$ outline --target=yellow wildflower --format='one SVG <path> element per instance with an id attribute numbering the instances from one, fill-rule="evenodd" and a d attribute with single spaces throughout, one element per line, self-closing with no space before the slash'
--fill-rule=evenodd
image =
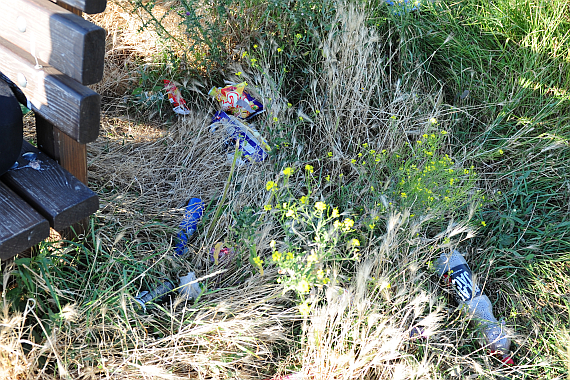
<path id="1" fill-rule="evenodd" d="M 280 252 L 276 251 L 272 254 L 272 258 L 274 262 L 278 262 L 281 259 L 282 255 Z"/>
<path id="2" fill-rule="evenodd" d="M 304 279 L 297 284 L 296 288 L 298 292 L 303 293 L 308 293 L 310 289 L 310 284 Z"/>
<path id="3" fill-rule="evenodd" d="M 310 306 L 308 303 L 308 301 L 305 302 L 299 306 L 299 312 L 303 315 L 308 315 L 310 311 Z"/>
<path id="4" fill-rule="evenodd" d="M 311 265 L 313 263 L 317 263 L 318 261 L 318 257 L 313 251 L 307 258 L 307 264 Z"/>
<path id="5" fill-rule="evenodd" d="M 320 202 L 316 202 L 314 207 L 319 211 L 321 212 L 325 210 L 327 206 L 326 203 L 322 202 L 318 201 Z"/>

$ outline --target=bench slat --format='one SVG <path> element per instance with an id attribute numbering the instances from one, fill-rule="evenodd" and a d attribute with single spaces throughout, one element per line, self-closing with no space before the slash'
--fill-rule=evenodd
<path id="1" fill-rule="evenodd" d="M 58 127 L 65 133 L 77 141 L 83 143 L 94 141 L 98 137 L 100 118 L 101 97 L 96 92 L 82 85 L 53 68 L 40 61 L 41 68 L 35 69 L 36 64 L 33 57 L 20 48 L 5 40 L 0 37 L 0 71 L 21 88 L 31 105 L 33 110 Z M 24 77 L 26 82 L 24 87 L 22 82 Z"/>
<path id="2" fill-rule="evenodd" d="M 63 73 L 85 85 L 97 83 L 102 79 L 104 66 L 105 44 L 105 30 L 47 0 L 0 0 L 0 26 L 0 36 Z"/>
<path id="3" fill-rule="evenodd" d="M 86 13 L 91 14 L 101 13 L 106 9 L 107 0 L 50 0 L 58 4 L 66 4 L 71 7 L 79 9 Z"/>
<path id="4" fill-rule="evenodd" d="M 22 153 L 31 152 L 36 153 L 39 164 L 39 170 L 33 167 L 23 167 L 30 163 L 23 156 L 18 159 L 19 169 L 7 171 L 0 179 L 48 220 L 51 227 L 57 230 L 61 230 L 87 217 L 97 211 L 99 207 L 98 196 L 91 190 L 68 172 L 62 168 L 58 164 L 36 148 L 24 141 Z"/>
<path id="5" fill-rule="evenodd" d="M 8 259 L 30 247 L 49 237 L 50 230 L 48 221 L 39 214 L 29 205 L 4 184 L 0 181 L 0 218 L 2 218 L 0 225 L 0 259 Z"/>

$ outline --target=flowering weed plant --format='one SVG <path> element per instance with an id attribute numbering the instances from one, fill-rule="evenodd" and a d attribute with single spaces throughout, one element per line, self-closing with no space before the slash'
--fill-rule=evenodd
<path id="1" fill-rule="evenodd" d="M 355 222 L 350 216 L 346 216 L 337 208 L 323 200 L 318 200 L 310 190 L 316 186 L 316 181 L 313 176 L 314 170 L 311 165 L 306 165 L 304 172 L 307 182 L 307 194 L 298 196 L 292 193 L 288 185 L 288 179 L 294 172 L 292 168 L 287 168 L 283 171 L 284 177 L 282 186 L 272 180 L 267 183 L 266 189 L 271 192 L 271 203 L 264 206 L 265 211 L 275 219 L 282 230 L 285 238 L 279 243 L 274 240 L 270 244 L 272 252 L 270 262 L 278 267 L 280 276 L 278 280 L 284 287 L 284 292 L 291 290 L 296 292 L 301 302 L 300 307 L 301 313 L 307 314 L 309 310 L 308 297 L 313 290 L 327 285 L 330 281 L 330 277 L 333 271 L 333 263 L 344 261 L 359 261 L 359 249 L 360 243 L 357 237 L 357 232 L 354 228 Z"/>

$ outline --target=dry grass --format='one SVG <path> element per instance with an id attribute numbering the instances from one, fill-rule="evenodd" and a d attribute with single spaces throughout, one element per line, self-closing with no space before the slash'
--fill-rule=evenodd
<path id="1" fill-rule="evenodd" d="M 217 241 L 232 240 L 233 216 L 248 205 L 264 206 L 270 198 L 264 183 L 279 176 L 283 165 L 316 161 L 332 150 L 332 173 L 349 170 L 356 148 L 365 142 L 378 149 L 394 150 L 429 127 L 428 119 L 440 116 L 440 92 L 428 93 L 420 80 L 408 84 L 390 77 L 391 57 L 380 56 L 385 40 L 365 25 L 367 15 L 358 6 L 345 6 L 338 13 L 337 26 L 322 38 L 322 72 L 312 85 L 312 95 L 303 108 L 291 109 L 266 61 L 262 74 L 252 69 L 243 70 L 269 109 L 265 118 L 266 130 L 289 125 L 293 135 L 304 134 L 303 139 L 293 137 L 291 149 L 279 153 L 267 162 L 238 168 L 231 184 L 227 205 L 209 238 L 201 229 L 194 238 L 190 254 L 182 259 L 172 257 L 174 237 L 187 199 L 198 196 L 210 204 L 206 214 L 218 204 L 231 167 L 222 150 L 222 137 L 209 133 L 209 115 L 199 112 L 169 125 L 143 123 L 109 114 L 104 117 L 100 138 L 88 146 L 89 184 L 100 195 L 101 207 L 90 235 L 77 250 L 73 244 L 56 250 L 61 259 L 76 258 L 79 275 L 55 272 L 46 280 L 31 267 L 38 285 L 35 296 L 56 293 L 63 308 L 59 317 L 40 319 L 36 313 L 42 308 L 30 299 L 24 313 L 9 313 L 5 297 L 0 336 L 0 362 L 4 379 L 182 379 L 259 379 L 295 368 L 311 379 L 435 379 L 458 373 L 463 378 L 516 377 L 519 368 L 498 368 L 479 346 L 474 333 L 456 311 L 449 310 L 426 266 L 446 237 L 473 235 L 465 225 L 450 223 L 448 230 L 430 239 L 420 234 L 430 217 L 412 223 L 405 209 L 388 216 L 386 233 L 362 247 L 362 260 L 351 279 L 338 275 L 326 291 L 312 293 L 314 307 L 308 318 L 299 317 L 292 294 L 283 295 L 272 267 L 260 276 L 247 261 L 216 267 L 209 261 L 209 250 Z M 153 33 L 138 35 L 136 19 L 118 3 L 110 2 L 106 14 L 92 18 L 109 31 L 105 80 L 95 89 L 108 96 L 120 96 L 130 87 L 140 59 L 148 60 L 156 50 Z M 176 276 L 193 270 L 209 290 L 195 305 L 180 299 L 148 314 L 137 313 L 131 298 L 159 273 Z M 269 255 L 269 242 L 282 236 L 276 225 L 266 221 L 252 236 L 260 257 Z M 35 339 L 31 333 L 52 323 L 44 341 Z M 4 288 L 19 269 L 12 267 L 4 273 Z M 409 334 L 414 327 L 422 327 L 425 337 L 416 339 Z M 300 192 L 305 179 L 300 178 L 290 186 Z M 244 245 L 235 247 L 245 257 L 251 246 Z M 324 188 L 316 187 L 314 194 L 325 194 Z M 67 284 L 81 284 L 70 289 Z"/>

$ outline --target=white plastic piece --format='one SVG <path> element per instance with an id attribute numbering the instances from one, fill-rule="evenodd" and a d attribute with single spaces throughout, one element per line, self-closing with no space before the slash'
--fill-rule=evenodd
<path id="1" fill-rule="evenodd" d="M 180 287 L 179 291 L 181 295 L 186 297 L 187 300 L 194 300 L 198 298 L 202 291 L 200 286 L 197 280 L 194 272 L 189 272 L 187 276 L 180 277 Z"/>

